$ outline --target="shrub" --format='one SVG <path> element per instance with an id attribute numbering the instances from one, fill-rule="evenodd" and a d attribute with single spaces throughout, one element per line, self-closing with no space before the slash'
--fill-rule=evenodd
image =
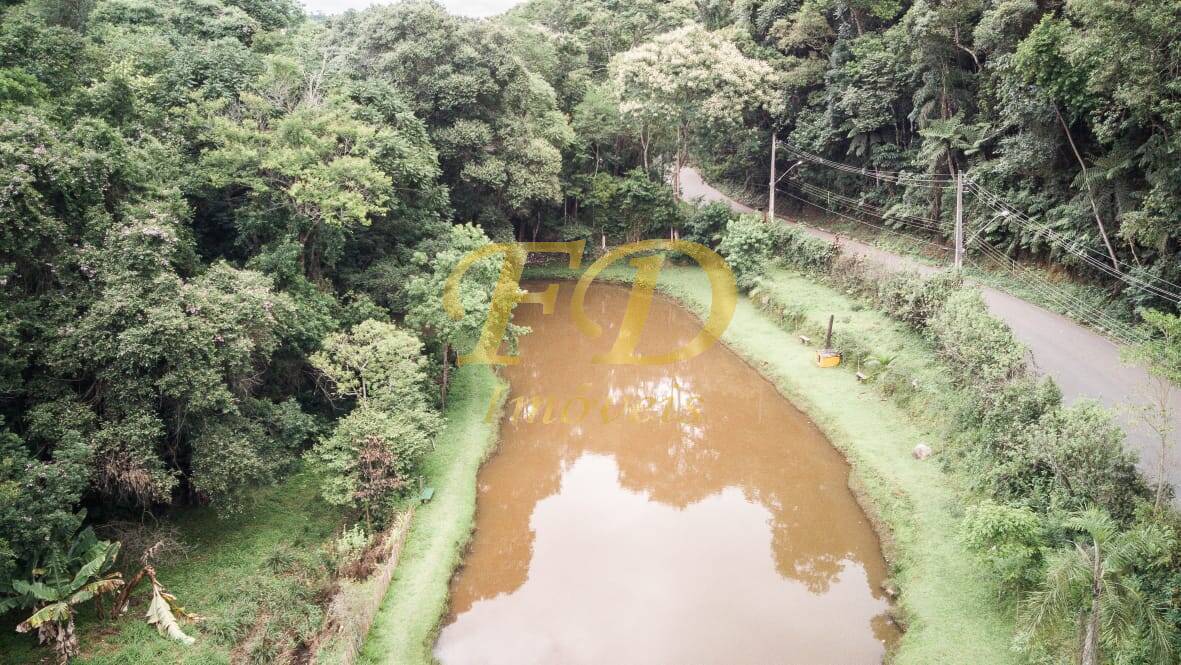
<path id="1" fill-rule="evenodd" d="M 887 314 L 917 329 L 923 329 L 934 315 L 941 310 L 951 295 L 962 286 L 962 278 L 953 271 L 945 271 L 931 277 L 923 277 L 916 273 L 906 272 L 889 274 L 877 283 L 877 292 L 876 301 Z"/>
<path id="2" fill-rule="evenodd" d="M 1026 373 L 1025 348 L 1014 339 L 1010 330 L 1003 322 L 987 313 L 986 305 L 977 290 L 963 289 L 950 295 L 942 308 L 928 320 L 928 330 L 944 360 L 950 365 L 961 385 L 969 383 L 982 390 L 993 389 Z"/>
<path id="3" fill-rule="evenodd" d="M 1040 510 L 1065 509 L 1075 510 L 1097 505 L 1121 520 L 1129 520 L 1134 514 L 1138 503 L 1149 495 L 1147 486 L 1136 471 L 1134 455 L 1124 449 L 1124 434 L 1109 412 L 1095 403 L 1085 402 L 1066 408 L 1058 407 L 1059 394 L 1051 382 L 1022 381 L 1005 388 L 977 426 L 977 446 L 969 457 L 968 475 L 998 500 L 1017 505 L 1026 505 Z"/>
<path id="4" fill-rule="evenodd" d="M 758 277 L 764 273 L 772 257 L 775 247 L 775 235 L 773 226 L 765 222 L 757 215 L 747 214 L 732 220 L 727 224 L 724 236 L 717 250 L 727 261 L 734 274 L 740 288 L 747 292 L 754 287 Z"/>
<path id="5" fill-rule="evenodd" d="M 370 320 L 359 325 L 348 333 L 330 336 L 324 343 L 324 350 L 312 357 L 311 362 L 333 385 L 332 391 L 336 396 L 355 399 L 357 406 L 349 415 L 339 421 L 331 435 L 320 440 L 307 457 L 325 473 L 321 486 L 324 499 L 334 505 L 350 506 L 363 513 L 367 521 L 388 516 L 392 503 L 401 492 L 412 485 L 421 457 L 430 449 L 441 426 L 441 420 L 429 397 L 426 365 L 421 342 L 413 335 L 391 324 Z"/>
<path id="6" fill-rule="evenodd" d="M 1037 583 L 1041 556 L 1041 549 L 1045 544 L 1044 528 L 1037 514 L 1029 508 L 1009 506 L 986 500 L 967 509 L 962 528 L 963 540 L 995 574 L 1007 590 L 1020 592 L 1031 588 Z"/>
<path id="7" fill-rule="evenodd" d="M 975 460 L 971 463 L 986 467 L 995 464 L 997 459 L 1015 446 L 1020 437 L 1046 414 L 1061 407 L 1061 392 L 1051 378 L 1022 377 L 993 391 L 963 395 L 954 421 L 963 425 L 959 438 L 964 456 Z M 981 478 L 980 474 L 970 473 L 970 477 Z"/>
<path id="8" fill-rule="evenodd" d="M 713 247 L 720 242 L 729 223 L 738 216 L 724 203 L 718 202 L 713 202 L 698 208 L 687 217 L 684 226 L 684 232 L 682 239 Z"/>
<path id="9" fill-rule="evenodd" d="M 774 321 L 783 329 L 789 332 L 794 332 L 805 324 L 807 318 L 806 313 L 801 308 L 783 303 L 757 286 L 750 293 L 751 300 L 757 307 Z"/>
<path id="10" fill-rule="evenodd" d="M 812 272 L 825 273 L 831 270 L 839 254 L 839 246 L 833 242 L 813 236 L 796 226 L 778 223 L 774 228 L 775 241 L 774 254 L 789 265 Z"/>
<path id="11" fill-rule="evenodd" d="M 344 569 L 356 561 L 372 543 L 373 539 L 362 524 L 358 523 L 351 527 L 344 529 L 341 535 L 327 545 L 328 558 L 331 562 L 336 575 L 340 575 Z"/>
<path id="12" fill-rule="evenodd" d="M 1124 448 L 1124 432 L 1106 409 L 1093 402 L 1083 402 L 1067 408 L 1056 409 L 1044 414 L 1022 439 L 1022 445 L 1005 468 L 1012 470 L 1020 469 L 1024 475 L 1042 475 L 1054 478 L 1052 485 L 1033 483 L 1032 492 L 1020 491 L 1014 498 L 1027 496 L 1047 507 L 1057 501 L 1079 509 L 1096 504 L 1118 519 L 1126 520 L 1132 518 L 1137 498 L 1148 498 L 1148 488 L 1135 469 L 1135 455 Z M 1049 495 L 1040 494 L 1043 487 L 1050 487 Z"/>
<path id="13" fill-rule="evenodd" d="M 393 408 L 367 403 L 360 406 L 339 422 L 332 435 L 320 441 L 311 453 L 311 459 L 326 472 L 322 485 L 324 499 L 333 505 L 352 506 L 361 511 L 367 519 L 387 517 L 393 499 L 409 487 L 416 476 L 419 462 L 424 454 L 429 451 L 440 426 L 438 414 L 426 409 Z"/>

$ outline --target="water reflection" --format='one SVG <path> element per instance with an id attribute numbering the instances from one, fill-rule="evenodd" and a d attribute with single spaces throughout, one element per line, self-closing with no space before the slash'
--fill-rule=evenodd
<path id="1" fill-rule="evenodd" d="M 573 424 L 520 419 L 502 424 L 502 447 L 479 474 L 477 530 L 462 570 L 452 582 L 451 614 L 435 651 L 443 663 L 538 663 L 873 662 L 898 636 L 885 617 L 887 603 L 878 589 L 886 571 L 876 537 L 847 488 L 848 467 L 812 424 L 751 369 L 718 344 L 697 358 L 672 365 L 645 367 L 591 366 L 589 358 L 611 346 L 628 291 L 607 285 L 589 290 L 586 309 L 606 330 L 599 340 L 584 339 L 568 317 L 569 284 L 564 286 L 555 315 L 542 316 L 538 307 L 520 307 L 516 319 L 535 331 L 521 342 L 522 364 L 507 369 L 513 396 L 580 394 L 619 404 L 644 398 L 697 404 L 699 418 L 617 417 L 607 422 L 593 414 Z M 660 353 L 684 343 L 697 334 L 699 323 L 670 302 L 654 301 L 639 352 Z"/>

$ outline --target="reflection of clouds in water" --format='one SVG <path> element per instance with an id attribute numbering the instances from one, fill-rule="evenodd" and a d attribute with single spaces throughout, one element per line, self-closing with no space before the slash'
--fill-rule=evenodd
<path id="1" fill-rule="evenodd" d="M 864 568 L 853 561 L 834 579 L 826 594 L 817 594 L 800 581 L 781 576 L 766 551 L 774 546 L 765 525 L 772 517 L 766 508 L 748 501 L 732 487 L 680 509 L 655 502 L 643 491 L 627 491 L 618 482 L 619 469 L 612 457 L 586 454 L 567 469 L 558 492 L 536 503 L 529 526 L 536 535 L 528 577 L 515 591 L 479 601 L 443 631 L 435 654 L 443 663 L 512 663 L 776 663 L 789 653 L 793 662 L 869 662 L 880 659 L 889 628 L 882 615 L 889 609 L 884 598 L 870 604 L 860 601 L 869 580 Z M 774 628 L 786 612 L 791 611 L 790 622 Z M 626 650 L 611 636 L 625 636 Z M 842 626 L 861 626 L 861 631 L 841 630 Z"/>
<path id="2" fill-rule="evenodd" d="M 800 593 L 780 596 L 745 629 L 754 639 L 774 643 L 779 632 L 791 631 L 795 616 L 838 601 L 848 614 L 832 617 L 829 633 L 891 641 L 897 635 L 879 615 L 885 603 L 878 586 L 886 574 L 876 537 L 847 488 L 847 465 L 816 428 L 749 367 L 718 346 L 692 361 L 653 367 L 591 365 L 594 348 L 570 324 L 561 298 L 554 316 L 525 316 L 536 332 L 522 343 L 522 365 L 505 370 L 517 394 L 573 395 L 585 389 L 593 399 L 623 402 L 636 398 L 696 399 L 703 415 L 701 422 L 638 422 L 622 417 L 606 424 L 592 417 L 576 425 L 504 423 L 501 448 L 481 472 L 477 530 L 463 570 L 453 583 L 452 608 L 459 622 L 490 622 L 508 636 L 529 604 L 516 596 L 548 597 L 558 647 L 565 643 L 564 631 L 582 630 L 563 619 L 567 604 L 583 603 L 581 581 L 541 575 L 555 532 L 570 542 L 587 542 L 587 550 L 564 549 L 561 565 L 591 576 L 627 576 L 632 568 L 647 570 L 662 549 L 627 548 L 650 540 L 648 531 L 676 528 L 661 525 L 669 515 L 690 514 L 695 542 L 659 561 L 662 576 L 678 579 L 681 587 L 695 587 L 704 574 L 695 567 L 697 550 L 713 552 L 715 564 L 733 574 L 771 570 L 777 585 L 788 585 Z M 659 299 L 654 301 L 641 352 L 665 350 L 698 327 L 684 312 Z M 646 599 L 649 614 L 667 615 L 664 627 L 693 644 L 675 605 L 697 590 L 674 587 L 665 596 Z M 597 492 L 570 481 L 588 457 L 610 461 L 610 480 Z M 726 526 L 694 522 L 703 510 L 729 515 L 750 532 L 731 538 Z M 627 294 L 617 289 L 597 288 L 588 292 L 588 305 L 614 301 L 621 312 Z M 599 639 L 606 644 L 620 644 L 627 626 L 599 622 Z M 743 578 L 718 597 L 723 604 L 742 604 Z M 646 506 L 615 515 L 616 494 Z M 610 566 L 596 559 L 615 549 L 632 551 L 633 559 L 608 558 Z M 481 628 L 465 628 L 471 639 L 492 634 Z M 833 658 L 822 661 L 865 662 L 867 658 Z M 611 344 L 613 333 L 608 329 L 599 343 Z"/>

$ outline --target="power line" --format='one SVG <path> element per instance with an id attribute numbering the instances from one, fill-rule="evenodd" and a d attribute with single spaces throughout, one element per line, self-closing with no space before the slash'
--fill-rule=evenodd
<path id="1" fill-rule="evenodd" d="M 1129 345 L 1137 343 L 1140 339 L 1128 328 L 1103 314 L 1097 309 L 1080 300 L 1055 290 L 1051 287 L 1035 281 L 1022 280 L 1023 271 L 1019 268 L 1007 265 L 1002 256 L 990 250 L 984 250 L 985 255 L 1001 268 L 1008 268 L 1012 273 L 1014 278 L 1019 280 L 1031 293 L 1065 313 L 1072 315 L 1094 328 L 1109 335 L 1122 344 Z"/>
<path id="2" fill-rule="evenodd" d="M 843 172 L 877 180 L 907 186 L 943 187 L 954 183 L 954 176 L 943 174 L 922 175 L 903 172 L 873 170 L 833 161 L 806 151 L 786 142 L 779 142 L 793 155 L 807 161 Z"/>
<path id="3" fill-rule="evenodd" d="M 1147 282 L 1133 275 L 1121 271 L 1104 261 L 1098 260 L 1073 247 L 1068 238 L 1050 228 L 1048 224 L 1038 225 L 999 197 L 973 182 L 969 182 L 972 188 L 988 206 L 995 210 L 1005 212 L 1023 228 L 1034 233 L 1036 238 L 1044 236 L 1055 242 L 1058 247 L 1083 261 L 1089 266 L 1125 283 L 1177 304 L 1181 302 L 1181 295 L 1172 291 Z M 1156 280 L 1180 290 L 1181 286 L 1159 276 Z M 1093 254 L 1100 255 L 1096 250 L 1090 250 Z M 1117 263 L 1130 267 L 1121 262 L 1117 258 Z"/>
<path id="4" fill-rule="evenodd" d="M 780 142 L 784 147 L 797 156 L 811 162 L 831 167 L 848 173 L 870 177 L 879 180 L 908 180 L 949 183 L 954 181 L 954 176 L 949 174 L 921 174 L 897 171 L 872 170 L 827 159 L 786 142 Z"/>
<path id="5" fill-rule="evenodd" d="M 1092 248 L 1083 247 L 1102 260 L 1087 255 L 1076 249 L 1070 239 L 1050 228 L 1048 224 L 1039 225 L 1031 219 L 1018 211 L 997 196 L 977 185 L 974 185 L 977 193 L 985 197 L 985 202 L 995 210 L 1003 210 L 1009 212 L 1023 228 L 1034 233 L 1036 239 L 1045 236 L 1056 243 L 1060 248 L 1082 260 L 1088 265 L 1115 278 L 1175 302 L 1181 299 L 1181 295 L 1143 281 L 1134 276 L 1118 270 L 1107 262 L 1107 256 Z M 1179 289 L 1181 285 L 1174 284 L 1166 279 L 1157 277 L 1157 280 Z M 1133 267 L 1117 258 L 1116 263 L 1121 266 L 1134 269 Z"/>
<path id="6" fill-rule="evenodd" d="M 1142 341 L 1142 336 L 1129 327 L 1107 314 L 1097 307 L 1055 287 L 1031 269 L 1020 264 L 983 240 L 979 240 L 982 250 L 996 263 L 1012 272 L 1017 279 L 1032 291 L 1064 311 L 1073 312 L 1095 328 L 1106 331 L 1125 344 L 1131 345 Z M 777 189 L 776 191 L 845 219 L 896 235 L 903 235 L 892 230 L 849 216 L 783 189 Z M 934 243 L 927 242 L 913 236 L 903 236 L 911 240 L 916 240 L 941 249 L 946 249 Z M 852 200 L 847 197 L 833 195 L 839 200 Z M 829 194 L 833 194 L 819 187 L 813 189 Z M 810 193 L 819 196 L 816 192 L 805 189 L 804 193 Z"/>
<path id="7" fill-rule="evenodd" d="M 1086 265 L 1124 283 L 1176 304 L 1181 304 L 1181 286 L 1161 277 L 1151 277 L 1154 281 L 1167 285 L 1176 291 L 1151 283 L 1118 268 L 1135 269 L 1116 257 L 1114 266 L 1108 264 L 1105 257 L 1096 250 L 1085 246 L 1080 251 L 1069 239 L 1045 225 L 1039 226 L 1020 211 L 971 179 L 965 179 L 966 184 L 989 207 L 996 211 L 1004 213 L 1024 229 L 1033 231 L 1036 237 L 1045 237 L 1061 249 L 1081 260 Z M 907 186 L 914 185 L 943 187 L 954 183 L 954 177 L 949 174 L 939 174 L 924 177 L 914 176 L 902 172 L 874 171 L 830 160 L 802 149 L 788 142 L 780 143 L 789 152 L 805 160 L 834 170 Z M 809 186 L 824 192 L 830 202 L 834 198 L 843 199 L 845 203 L 864 209 L 871 209 L 870 214 L 886 219 L 910 218 L 912 226 L 918 226 L 930 231 L 937 231 L 931 224 L 939 225 L 936 220 L 903 215 L 885 216 L 881 208 L 809 184 L 800 186 L 802 190 Z M 821 195 L 813 190 L 813 195 Z"/>
<path id="8" fill-rule="evenodd" d="M 1101 330 L 1105 330 L 1125 344 L 1132 345 L 1143 341 L 1143 336 L 1133 328 L 1108 314 L 1095 305 L 1090 304 L 1067 292 L 1058 289 L 1031 269 L 1017 262 L 989 243 L 981 242 L 980 248 L 987 257 L 1000 266 L 1009 270 L 1025 286 L 1066 312 L 1074 313 L 1089 324 Z"/>
<path id="9" fill-rule="evenodd" d="M 936 233 L 942 233 L 941 225 L 937 221 L 922 217 L 893 213 L 879 206 L 861 201 L 852 197 L 840 194 L 819 186 L 803 181 L 792 181 L 796 186 L 803 190 L 816 195 L 822 195 L 842 201 L 851 206 L 855 206 L 866 210 L 885 221 L 899 221 L 905 224 L 918 227 Z"/>
<path id="10" fill-rule="evenodd" d="M 787 190 L 777 189 L 776 191 L 791 197 L 803 203 L 808 204 L 837 216 L 859 224 L 873 228 L 883 232 L 892 234 L 907 240 L 919 242 L 946 252 L 948 248 L 933 242 L 911 235 L 903 234 L 897 231 L 870 223 L 864 220 L 853 217 L 827 207 L 805 198 L 802 198 Z"/>
<path id="11" fill-rule="evenodd" d="M 802 180 L 794 179 L 789 181 L 804 192 L 823 197 L 830 201 L 834 199 L 850 207 L 856 207 L 887 222 L 898 222 L 942 235 L 941 222 L 924 217 L 893 212 L 874 204 L 868 203 L 856 198 L 836 192 Z M 757 186 L 769 189 L 769 185 L 759 183 Z M 775 192 L 784 192 L 781 188 L 776 188 Z"/>

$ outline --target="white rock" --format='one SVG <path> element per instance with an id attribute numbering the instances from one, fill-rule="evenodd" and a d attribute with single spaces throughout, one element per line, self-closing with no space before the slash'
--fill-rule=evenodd
<path id="1" fill-rule="evenodd" d="M 931 447 L 921 442 L 920 444 L 916 445 L 912 452 L 913 457 L 918 460 L 923 460 L 932 455 L 933 451 Z"/>

